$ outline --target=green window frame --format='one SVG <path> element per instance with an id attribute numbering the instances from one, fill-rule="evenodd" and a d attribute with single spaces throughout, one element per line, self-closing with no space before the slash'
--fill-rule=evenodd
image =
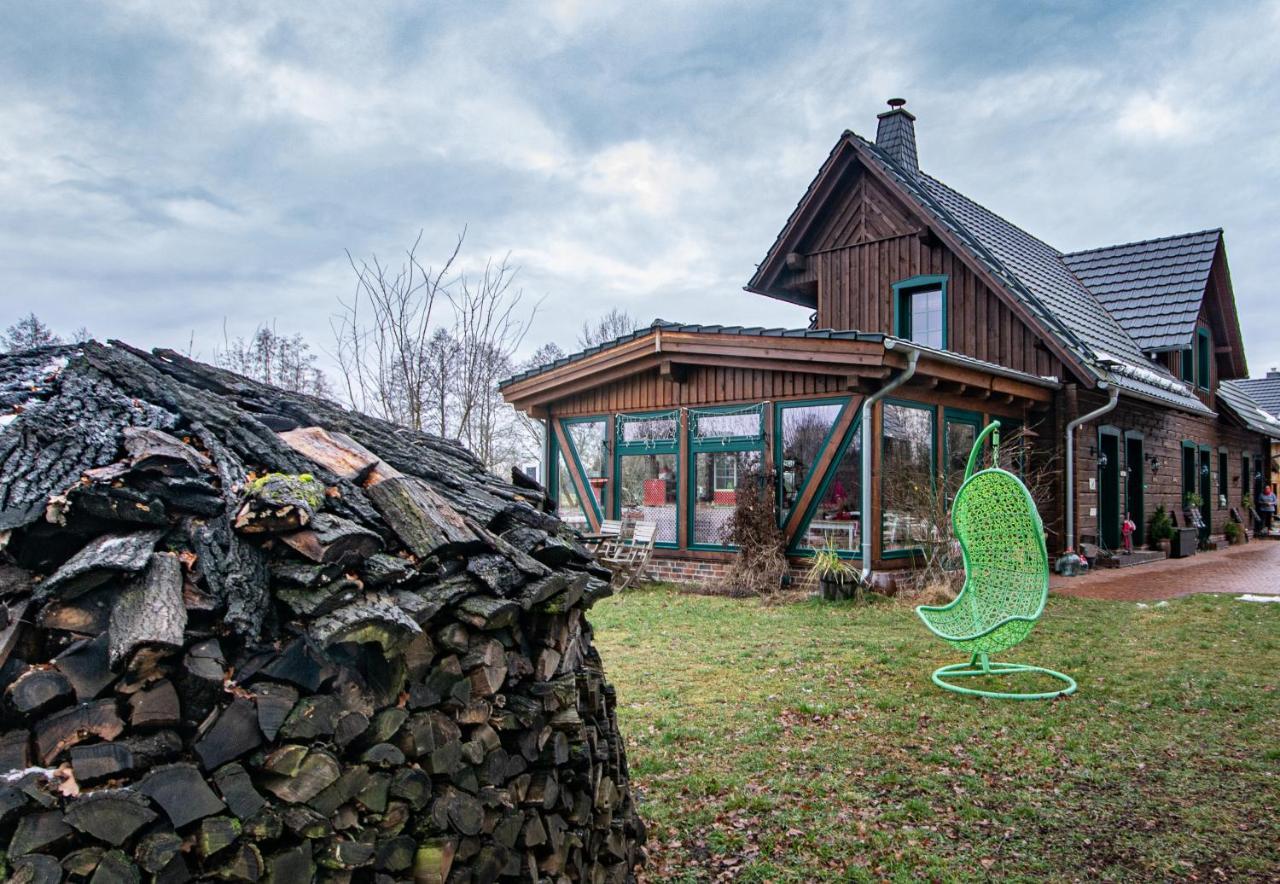
<path id="1" fill-rule="evenodd" d="M 942 411 L 943 423 L 942 446 L 942 472 L 945 478 L 950 478 L 953 453 L 958 455 L 966 464 L 972 449 L 972 444 L 962 452 L 952 452 L 948 427 L 953 424 L 973 427 L 975 442 L 984 427 L 984 416 L 978 412 L 946 407 Z M 999 433 L 1002 437 L 1006 434 L 1003 422 Z M 965 466 L 961 466 L 958 471 L 963 474 Z"/>
<path id="2" fill-rule="evenodd" d="M 881 402 L 882 409 L 891 406 L 898 406 L 927 412 L 930 416 L 930 493 L 937 493 L 938 457 L 938 433 L 939 407 L 910 400 L 887 398 Z M 884 486 L 886 475 L 884 467 L 884 431 L 882 410 L 881 432 L 877 443 L 880 447 L 880 508 L 878 529 L 881 537 L 881 559 L 913 557 L 920 553 L 920 547 L 914 547 L 892 550 L 887 550 L 884 536 L 886 514 Z"/>
<path id="3" fill-rule="evenodd" d="M 819 455 L 837 440 L 832 439 L 833 432 L 845 408 L 849 403 L 851 397 L 843 396 L 800 400 L 788 400 L 775 403 L 773 432 L 774 446 L 773 454 L 775 474 L 778 478 L 776 492 L 776 506 L 780 526 L 784 526 L 791 516 L 791 510 L 783 506 L 783 495 L 782 478 L 785 468 L 786 457 L 784 433 L 785 412 L 796 408 L 838 406 L 835 418 L 825 431 L 822 442 L 818 449 Z M 809 485 L 815 479 L 811 471 L 804 478 L 803 482 L 795 489 L 797 500 L 803 496 Z M 844 451 L 837 451 L 833 463 L 842 455 Z"/>
<path id="4" fill-rule="evenodd" d="M 1212 378 L 1212 359 L 1213 349 L 1211 332 L 1206 328 L 1197 328 L 1196 345 L 1195 375 L 1197 387 L 1204 390 L 1210 389 Z"/>
<path id="5" fill-rule="evenodd" d="M 617 427 L 613 456 L 613 518 L 622 519 L 622 488 L 623 474 L 622 464 L 625 457 L 651 455 L 674 455 L 673 481 L 678 490 L 681 479 L 680 445 L 682 420 L 679 409 L 662 411 L 626 413 L 616 416 Z M 662 419 L 669 418 L 675 420 L 675 433 L 672 439 L 624 441 L 623 428 L 627 422 Z M 655 541 L 655 548 L 679 549 L 681 511 L 677 504 L 675 508 L 675 541 Z"/>
<path id="6" fill-rule="evenodd" d="M 834 456 L 814 495 L 803 515 L 794 538 L 788 544 L 787 554 L 802 557 L 812 557 L 816 551 L 812 548 L 803 545 L 803 539 L 807 536 L 809 527 L 838 472 L 837 467 L 855 441 L 860 438 L 862 421 L 865 414 L 860 401 L 856 406 L 857 412 L 843 438 L 839 440 Z M 838 550 L 837 554 L 841 559 L 861 560 L 861 545 L 854 551 Z M 859 513 L 860 531 L 866 531 L 868 526 L 867 514 Z M 829 429 L 823 448 L 833 443 L 832 434 Z M 849 397 L 843 397 L 844 404 L 849 405 Z M 805 484 L 814 480 L 811 475 Z M 859 474 L 861 474 L 861 463 L 859 463 Z"/>
<path id="7" fill-rule="evenodd" d="M 912 323 L 911 297 L 915 294 L 936 289 L 940 292 L 941 320 L 941 345 L 936 349 L 949 350 L 948 307 L 948 275 L 917 275 L 892 284 L 893 296 L 894 336 L 907 340 L 914 341 Z M 926 346 L 934 346 L 930 344 L 922 344 Z"/>
<path id="8" fill-rule="evenodd" d="M 1229 483 L 1229 451 L 1225 446 L 1218 449 L 1218 487 L 1219 502 L 1225 500 L 1228 507 L 1230 506 Z"/>
<path id="9" fill-rule="evenodd" d="M 602 505 L 590 485 L 591 476 L 586 471 L 577 448 L 577 444 L 570 430 L 572 426 L 590 423 L 599 423 L 606 424 L 604 437 L 607 441 L 607 426 L 608 416 L 600 415 L 560 419 L 568 445 L 574 468 L 587 482 L 588 488 L 593 491 L 589 496 L 589 502 L 593 513 L 598 521 L 602 519 Z M 585 505 L 583 505 L 584 516 L 588 516 Z M 557 484 L 559 471 L 557 462 Z"/>
<path id="10" fill-rule="evenodd" d="M 1180 351 L 1180 376 L 1183 381 L 1188 383 L 1195 384 L 1194 350 L 1189 347 Z"/>
<path id="11" fill-rule="evenodd" d="M 686 440 L 688 448 L 689 468 L 686 512 L 682 515 L 687 521 L 688 548 L 692 550 L 729 551 L 738 549 L 732 545 L 697 541 L 698 487 L 698 455 L 756 453 L 762 470 L 764 465 L 764 403 L 757 404 L 710 407 L 690 409 Z M 753 435 L 699 436 L 699 420 L 722 415 L 748 414 L 758 412 L 757 432 Z M 712 459 L 709 479 L 713 497 L 716 490 L 716 464 Z M 738 486 L 737 466 L 735 461 L 735 491 Z"/>
<path id="12" fill-rule="evenodd" d="M 1191 493 L 1198 493 L 1198 454 L 1199 448 L 1198 444 L 1190 440 L 1183 440 L 1181 444 L 1181 455 L 1182 461 L 1180 466 L 1182 479 L 1182 492 L 1179 503 L 1179 510 L 1186 509 L 1186 496 Z"/>

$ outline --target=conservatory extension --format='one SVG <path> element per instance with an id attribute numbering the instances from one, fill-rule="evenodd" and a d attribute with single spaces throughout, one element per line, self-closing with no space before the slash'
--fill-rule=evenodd
<path id="1" fill-rule="evenodd" d="M 657 524 L 658 572 L 669 578 L 706 577 L 733 553 L 729 527 L 743 483 L 771 480 L 779 522 L 795 562 L 828 546 L 848 558 L 861 559 L 865 548 L 880 568 L 901 568 L 936 531 L 938 514 L 953 492 L 975 438 L 988 420 L 999 417 L 1010 449 L 1023 450 L 1025 425 L 1043 423 L 1057 381 L 1004 369 L 896 338 L 852 332 L 765 330 L 656 323 L 649 328 L 503 383 L 507 401 L 547 423 L 549 478 L 563 518 L 590 534 L 607 518 Z M 869 436 L 872 483 L 864 483 L 862 457 Z"/>

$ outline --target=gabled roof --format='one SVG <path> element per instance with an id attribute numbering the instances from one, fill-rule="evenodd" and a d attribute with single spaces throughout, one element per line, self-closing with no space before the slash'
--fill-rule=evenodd
<path id="1" fill-rule="evenodd" d="M 1280 397 L 1280 379 L 1272 379 L 1273 388 L 1264 388 L 1265 381 L 1224 381 L 1219 384 L 1217 399 L 1249 429 L 1269 436 L 1274 439 L 1280 439 L 1280 418 L 1275 415 L 1275 404 L 1270 408 L 1264 407 L 1252 393 L 1253 389 L 1266 389 L 1274 396 Z"/>
<path id="2" fill-rule="evenodd" d="M 1177 350 L 1191 345 L 1217 248 L 1222 237 L 1221 228 L 1070 253 L 1063 256 L 1063 260 L 1143 351 Z"/>
<path id="3" fill-rule="evenodd" d="M 911 200 L 922 207 L 959 242 L 969 258 L 988 271 L 1024 308 L 1049 341 L 1057 341 L 1075 357 L 1072 361 L 1084 367 L 1086 379 L 1105 381 L 1139 397 L 1202 414 L 1213 414 L 1184 383 L 1173 377 L 1163 366 L 1153 362 L 1064 262 L 1062 253 L 1010 222 L 925 173 L 910 176 L 876 146 L 852 133 L 846 133 L 864 155 L 876 163 Z"/>
<path id="4" fill-rule="evenodd" d="M 1250 397 L 1261 407 L 1276 417 L 1280 417 L 1280 376 L 1250 379 L 1242 379 L 1229 382 Z"/>

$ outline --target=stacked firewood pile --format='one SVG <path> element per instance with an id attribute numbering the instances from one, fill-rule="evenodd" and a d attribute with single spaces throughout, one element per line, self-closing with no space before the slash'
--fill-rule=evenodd
<path id="1" fill-rule="evenodd" d="M 630 881 L 643 853 L 644 830 L 634 810 L 615 705 L 583 611 L 608 592 L 608 576 L 545 508 L 541 488 L 504 484 L 454 444 L 252 382 L 168 352 L 147 353 L 113 342 L 0 356 L 0 879 L 27 882 L 247 881 L 296 882 Z"/>

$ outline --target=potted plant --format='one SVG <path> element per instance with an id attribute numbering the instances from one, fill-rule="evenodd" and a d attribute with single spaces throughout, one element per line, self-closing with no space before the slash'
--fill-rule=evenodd
<path id="1" fill-rule="evenodd" d="M 1150 520 L 1148 536 L 1153 549 L 1158 549 L 1167 555 L 1170 551 L 1171 539 L 1174 534 L 1174 527 L 1173 522 L 1169 514 L 1161 504 L 1153 514 Z"/>
<path id="2" fill-rule="evenodd" d="M 860 596 L 857 572 L 851 564 L 840 557 L 836 549 L 829 542 L 822 549 L 816 550 L 808 572 L 806 583 L 817 586 L 823 599 L 827 601 L 850 598 L 856 594 Z"/>
<path id="3" fill-rule="evenodd" d="M 1230 545 L 1236 545 L 1244 541 L 1244 531 L 1242 527 L 1239 523 L 1232 521 L 1228 521 L 1224 526 L 1224 536 Z"/>

